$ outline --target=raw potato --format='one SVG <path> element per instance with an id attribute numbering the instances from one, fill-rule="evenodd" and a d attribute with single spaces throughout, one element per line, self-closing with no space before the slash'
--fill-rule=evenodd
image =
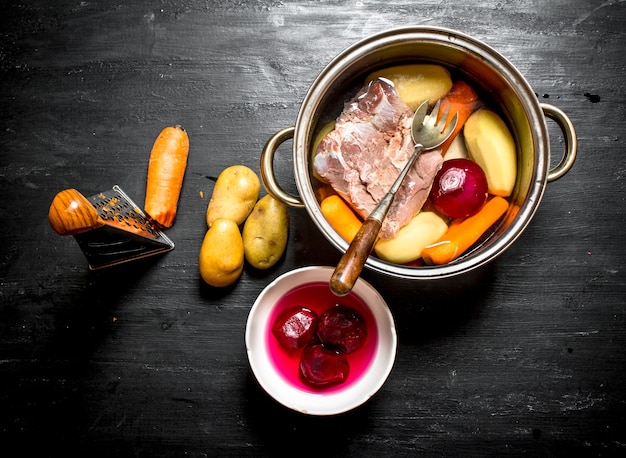
<path id="1" fill-rule="evenodd" d="M 401 100 L 408 105 L 411 110 L 415 111 L 420 104 L 426 100 L 432 105 L 437 100 L 445 96 L 450 90 L 452 86 L 452 80 L 449 71 L 444 67 L 432 64 L 410 64 L 386 68 L 375 72 L 368 76 L 366 80 L 370 81 L 379 77 L 385 78 L 393 82 L 396 89 Z"/>
<path id="2" fill-rule="evenodd" d="M 468 158 L 468 154 L 462 132 L 459 132 L 450 145 L 444 156 L 444 162 L 451 159 L 462 158 Z"/>
<path id="3" fill-rule="evenodd" d="M 511 194 L 515 184 L 517 171 L 516 148 L 513 138 L 504 121 L 494 112 L 487 109 L 480 109 L 471 115 L 464 126 L 464 137 L 470 158 L 480 165 L 486 175 L 489 193 L 498 196 L 507 197 Z"/>
<path id="4" fill-rule="evenodd" d="M 207 232 L 202 243 L 199 256 L 199 268 L 202 279 L 209 285 L 217 287 L 225 287 L 235 282 L 242 274 L 244 262 L 244 248 L 239 226 L 232 220 L 220 218 L 215 220 Z"/>
<path id="5" fill-rule="evenodd" d="M 422 211 L 415 216 L 408 224 L 402 227 L 394 238 L 386 240 L 379 240 L 376 244 L 374 249 L 378 257 L 388 262 L 399 264 L 405 264 L 419 258 L 422 250 L 427 246 L 433 243 L 445 234 L 448 229 L 447 222 L 434 212 L 426 211 Z"/>
<path id="6" fill-rule="evenodd" d="M 218 177 L 208 206 L 206 216 L 207 224 L 210 228 L 214 221 L 220 218 L 224 218 L 234 221 L 237 225 L 241 225 L 249 215 L 258 199 L 260 190 L 260 181 L 256 173 L 246 166 L 240 165 L 233 165 L 223 170 Z"/>
<path id="7" fill-rule="evenodd" d="M 334 129 L 337 121 L 331 121 L 322 127 L 314 139 L 311 152 L 313 157 L 314 157 L 320 144 L 324 137 Z"/>
<path id="8" fill-rule="evenodd" d="M 289 214 L 285 205 L 270 195 L 267 195 L 258 201 L 243 227 L 243 241 L 245 258 L 252 266 L 258 269 L 266 269 L 272 266 L 281 258 L 287 243 L 289 223 Z"/>
<path id="9" fill-rule="evenodd" d="M 319 145 L 325 136 L 333 130 L 334 130 L 336 122 L 332 121 L 322 127 L 322 128 L 315 137 L 312 145 L 310 162 L 313 163 Z M 327 181 L 320 177 L 315 167 L 312 167 L 313 171 L 312 172 L 314 177 L 320 181 Z"/>

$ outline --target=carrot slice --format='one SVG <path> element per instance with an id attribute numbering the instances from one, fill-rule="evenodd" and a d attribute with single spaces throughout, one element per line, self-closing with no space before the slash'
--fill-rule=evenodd
<path id="1" fill-rule="evenodd" d="M 322 201 L 320 207 L 323 214 L 330 224 L 341 236 L 345 240 L 350 243 L 360 229 L 362 222 L 355 214 L 346 202 L 339 196 L 335 194 L 327 197 Z"/>
<path id="2" fill-rule="evenodd" d="M 186 167 L 189 147 L 189 140 L 186 132 L 180 125 L 163 128 L 156 140 L 151 151 L 148 170 L 146 195 L 144 207 L 146 212 L 156 221 L 164 227 L 171 227 L 176 216 L 178 202 Z"/>
<path id="3" fill-rule="evenodd" d="M 322 184 L 316 189 L 315 194 L 315 195 L 320 202 L 324 200 L 326 198 L 332 195 L 336 195 L 336 191 L 328 184 Z"/>
<path id="4" fill-rule="evenodd" d="M 468 84 L 461 80 L 455 82 L 449 92 L 441 101 L 440 112 L 444 113 L 448 106 L 450 109 L 448 123 L 452 120 L 454 113 L 458 113 L 458 122 L 452 134 L 441 146 L 443 156 L 445 154 L 453 140 L 463 127 L 468 118 L 478 106 L 479 99 L 477 94 Z"/>
<path id="5" fill-rule="evenodd" d="M 508 201 L 502 197 L 496 196 L 488 201 L 476 214 L 461 221 L 454 221 L 450 226 L 448 230 L 440 240 L 424 248 L 421 253 L 422 258 L 428 265 L 439 265 L 448 263 L 455 259 L 465 252 L 505 213 L 509 206 Z"/>

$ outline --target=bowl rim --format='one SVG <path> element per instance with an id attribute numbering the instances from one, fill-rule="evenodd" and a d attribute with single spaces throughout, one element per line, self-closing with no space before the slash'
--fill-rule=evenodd
<path id="1" fill-rule="evenodd" d="M 387 379 L 394 365 L 397 351 L 397 334 L 393 316 L 386 302 L 374 287 L 360 277 L 353 290 L 369 308 L 376 322 L 378 339 L 374 359 L 369 367 L 361 377 L 345 389 L 334 390 L 330 393 L 322 393 L 304 392 L 291 384 L 276 372 L 270 359 L 267 344 L 268 321 L 277 300 L 295 287 L 305 284 L 329 280 L 334 268 L 326 266 L 306 266 L 282 274 L 264 288 L 251 307 L 246 324 L 245 337 L 246 350 L 250 367 L 259 385 L 276 401 L 286 407 L 304 414 L 323 416 L 343 413 L 362 405 L 378 392 Z"/>

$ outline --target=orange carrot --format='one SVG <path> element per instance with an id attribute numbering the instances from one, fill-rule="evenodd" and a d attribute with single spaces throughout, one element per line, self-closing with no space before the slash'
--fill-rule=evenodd
<path id="1" fill-rule="evenodd" d="M 170 227 L 173 223 L 176 216 L 178 202 L 186 167 L 189 147 L 189 140 L 186 132 L 180 125 L 164 128 L 157 138 L 151 151 L 148 170 L 146 195 L 144 207 L 146 212 L 156 221 L 164 227 Z"/>
<path id="2" fill-rule="evenodd" d="M 315 194 L 315 195 L 320 202 L 331 195 L 336 195 L 336 191 L 330 185 L 326 184 L 322 184 L 316 189 Z"/>
<path id="3" fill-rule="evenodd" d="M 450 107 L 450 114 L 448 122 L 450 122 L 455 112 L 459 114 L 457 124 L 450 138 L 443 143 L 442 147 L 442 154 L 443 156 L 458 133 L 463 127 L 468 118 L 477 107 L 479 99 L 473 88 L 463 81 L 456 81 L 446 96 L 441 100 L 440 112 L 444 113 L 448 106 Z"/>
<path id="4" fill-rule="evenodd" d="M 323 200 L 320 205 L 322 213 L 330 224 L 341 236 L 345 240 L 350 243 L 362 225 L 362 221 L 358 218 L 346 202 L 339 195 L 330 195 Z"/>
<path id="5" fill-rule="evenodd" d="M 444 236 L 436 242 L 424 248 L 421 253 L 422 258 L 428 265 L 439 265 L 448 263 L 455 259 L 467 250 L 505 213 L 509 206 L 508 201 L 502 197 L 496 196 L 488 201 L 477 213 L 461 221 L 457 221 L 453 222 Z"/>

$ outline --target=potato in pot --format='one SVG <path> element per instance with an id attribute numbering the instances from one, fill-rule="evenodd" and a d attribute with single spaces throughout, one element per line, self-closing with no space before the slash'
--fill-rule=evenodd
<path id="1" fill-rule="evenodd" d="M 423 101 L 428 100 L 431 105 L 446 95 L 450 90 L 452 86 L 452 81 L 450 73 L 446 68 L 439 65 L 431 64 L 409 64 L 390 67 L 375 72 L 369 75 L 366 79 L 367 82 L 381 77 L 391 81 L 394 85 L 401 100 L 414 112 Z"/>

